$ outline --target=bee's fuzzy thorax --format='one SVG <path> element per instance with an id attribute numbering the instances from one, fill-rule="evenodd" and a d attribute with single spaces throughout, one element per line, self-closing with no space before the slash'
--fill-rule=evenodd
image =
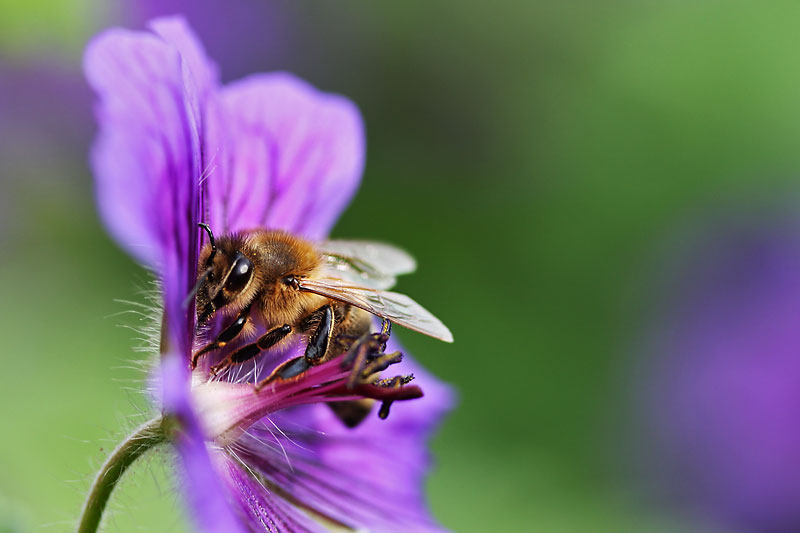
<path id="1" fill-rule="evenodd" d="M 247 234 L 242 251 L 254 261 L 258 278 L 253 280 L 259 287 L 259 304 L 261 317 L 266 325 L 294 324 L 302 317 L 322 305 L 323 299 L 310 294 L 302 293 L 286 283 L 289 276 L 300 279 L 314 275 L 321 268 L 321 258 L 312 244 L 304 239 L 282 231 L 257 230 Z"/>

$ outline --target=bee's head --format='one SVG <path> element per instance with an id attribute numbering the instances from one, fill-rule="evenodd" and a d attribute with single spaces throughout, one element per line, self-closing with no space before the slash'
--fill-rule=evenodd
<path id="1" fill-rule="evenodd" d="M 244 308 L 254 295 L 253 281 L 255 268 L 251 259 L 243 250 L 244 239 L 237 235 L 225 236 L 216 241 L 208 225 L 200 224 L 208 233 L 210 242 L 201 249 L 198 268 L 198 279 L 196 291 L 198 319 L 200 323 L 206 322 L 218 309 L 229 308 L 236 312 Z"/>

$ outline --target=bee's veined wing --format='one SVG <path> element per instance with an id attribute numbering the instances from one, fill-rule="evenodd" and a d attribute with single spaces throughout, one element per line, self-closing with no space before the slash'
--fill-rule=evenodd
<path id="1" fill-rule="evenodd" d="M 348 303 L 365 310 L 377 316 L 388 319 L 397 324 L 447 342 L 453 342 L 453 336 L 449 329 L 437 318 L 423 307 L 408 296 L 398 293 L 354 286 L 345 281 L 337 279 L 309 279 L 301 281 L 299 285 L 300 289 L 322 295 L 332 299 Z"/>
<path id="2" fill-rule="evenodd" d="M 331 277 L 338 278 L 366 288 L 381 290 L 390 288 L 395 284 L 397 275 L 412 273 L 416 268 L 416 262 L 408 253 L 389 244 L 367 241 L 332 240 L 320 243 L 317 247 L 324 259 L 327 272 Z"/>
<path id="3" fill-rule="evenodd" d="M 379 242 L 351 240 L 330 240 L 319 243 L 318 248 L 325 256 L 345 258 L 357 263 L 363 263 L 371 269 L 383 274 L 395 276 L 414 272 L 416 268 L 416 260 L 406 252 L 392 245 Z"/>

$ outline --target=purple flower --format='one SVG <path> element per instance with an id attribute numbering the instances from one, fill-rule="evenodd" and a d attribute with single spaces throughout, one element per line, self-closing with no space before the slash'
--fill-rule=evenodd
<path id="1" fill-rule="evenodd" d="M 728 531 L 799 531 L 800 525 L 800 426 L 796 421 L 800 405 L 800 231 L 800 219 L 758 213 L 747 220 L 724 220 L 721 227 L 694 238 L 672 278 L 666 280 L 672 299 L 650 336 L 648 350 L 655 358 L 649 362 L 642 392 L 652 444 L 646 446 L 650 478 L 655 471 L 662 487 L 674 493 L 670 498 Z"/>
<path id="2" fill-rule="evenodd" d="M 98 97 L 97 113 L 100 129 L 92 154 L 99 211 L 110 232 L 133 256 L 156 272 L 162 285 L 164 301 L 160 395 L 164 412 L 175 419 L 174 438 L 183 466 L 183 485 L 196 526 L 207 531 L 321 531 L 332 525 L 380 531 L 440 530 L 426 509 L 421 486 L 428 465 L 427 438 L 451 403 L 450 390 L 408 359 L 396 366 L 402 374 L 414 374 L 425 390 L 425 397 L 396 407 L 385 422 L 373 416 L 350 430 L 322 403 L 335 399 L 384 398 L 401 400 L 422 395 L 420 388 L 412 385 L 395 390 L 364 384 L 351 390 L 344 386 L 348 373 L 336 360 L 312 368 L 298 380 L 267 385 L 256 395 L 252 383 L 302 347 L 294 346 L 212 377 L 209 357 L 190 373 L 189 360 L 200 343 L 193 306 L 184 303 L 195 282 L 201 238 L 198 222 L 208 222 L 217 235 L 260 227 L 284 229 L 311 239 L 324 238 L 358 186 L 364 163 L 364 132 L 356 106 L 342 97 L 325 94 L 288 74 L 261 74 L 221 87 L 217 70 L 182 19 L 172 18 L 151 21 L 149 33 L 111 29 L 91 41 L 85 55 L 85 72 Z"/>

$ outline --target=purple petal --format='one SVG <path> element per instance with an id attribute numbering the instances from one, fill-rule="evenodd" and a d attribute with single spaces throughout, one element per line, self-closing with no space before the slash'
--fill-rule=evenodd
<path id="1" fill-rule="evenodd" d="M 223 463 L 228 475 L 226 479 L 229 491 L 235 495 L 240 508 L 249 523 L 251 531 L 267 531 L 273 533 L 284 532 L 288 533 L 325 532 L 329 530 L 320 523 L 312 520 L 297 508 L 289 504 L 271 490 L 257 481 L 247 472 L 242 464 L 235 462 L 224 456 Z"/>
<path id="2" fill-rule="evenodd" d="M 208 531 L 239 531 L 207 452 L 205 440 L 189 402 L 190 379 L 186 364 L 194 331 L 194 311 L 181 305 L 195 279 L 198 243 L 199 186 L 203 163 L 200 133 L 203 126 L 203 95 L 211 90 L 213 66 L 203 64 L 204 55 L 186 26 L 178 19 L 154 21 L 153 27 L 161 35 L 110 29 L 94 39 L 87 48 L 84 65 L 90 83 L 98 95 L 97 113 L 100 129 L 92 155 L 99 210 L 111 234 L 138 259 L 158 272 L 163 286 L 165 305 L 165 342 L 160 389 L 165 413 L 175 416 L 180 423 L 175 440 L 182 462 L 187 498 L 199 527 Z"/>
<path id="3" fill-rule="evenodd" d="M 280 486 L 283 491 L 321 514 L 351 527 L 379 531 L 442 531 L 426 507 L 423 486 L 430 463 L 427 440 L 453 402 L 453 395 L 448 386 L 438 381 L 413 362 L 407 359 L 401 372 L 411 371 L 418 377 L 414 382 L 423 388 L 425 396 L 421 399 L 395 403 L 387 420 L 380 420 L 374 411 L 355 429 L 346 428 L 327 406 L 317 404 L 290 409 L 275 413 L 250 428 L 237 444 L 237 453 L 253 469 Z M 392 374 L 401 365 L 391 367 Z"/>
<path id="4" fill-rule="evenodd" d="M 263 227 L 285 229 L 312 239 L 325 236 L 356 190 L 363 172 L 365 145 L 362 119 L 356 107 L 344 97 L 322 93 L 288 73 L 254 75 L 222 89 L 215 131 L 219 148 L 214 157 L 214 169 L 207 179 L 209 210 L 212 225 L 216 231 L 228 232 Z"/>
<path id="5" fill-rule="evenodd" d="M 203 420 L 206 436 L 223 445 L 231 444 L 254 423 L 278 411 L 296 406 L 324 402 L 357 400 L 367 398 L 379 400 L 404 401 L 416 400 L 424 395 L 418 385 L 407 385 L 401 388 L 389 388 L 365 384 L 350 388 L 346 386 L 352 370 L 342 366 L 340 360 L 332 360 L 308 370 L 296 379 L 274 381 L 266 385 L 255 395 L 252 382 L 235 383 L 224 381 L 203 381 L 203 377 L 198 376 L 201 381 L 192 388 L 196 403 L 195 410 Z"/>
<path id="6" fill-rule="evenodd" d="M 92 163 L 95 173 L 99 210 L 108 228 L 122 246 L 144 263 L 153 267 L 158 266 L 169 251 L 171 237 L 168 230 L 173 217 L 171 201 L 160 206 L 163 197 L 159 196 L 176 178 L 173 174 L 184 173 L 191 168 L 193 133 L 188 126 L 184 103 L 180 57 L 175 49 L 154 36 L 142 33 L 111 29 L 96 37 L 87 47 L 84 64 L 87 77 L 99 98 L 96 111 L 100 129 L 92 154 Z"/>
<path id="7" fill-rule="evenodd" d="M 162 384 L 164 409 L 175 417 L 179 423 L 177 434 L 173 436 L 173 443 L 177 448 L 182 467 L 183 494 L 188 503 L 190 517 L 200 531 L 216 532 L 223 531 L 235 532 L 244 531 L 228 503 L 228 497 L 210 456 L 204 435 L 189 401 L 189 383 L 185 361 L 179 354 L 169 354 L 162 359 Z M 217 450 L 214 455 L 219 462 L 221 452 Z M 222 470 L 223 478 L 228 472 Z"/>
<path id="8" fill-rule="evenodd" d="M 194 281 L 198 241 L 199 183 L 203 165 L 200 135 L 203 103 L 199 95 L 208 92 L 209 72 L 213 67 L 203 70 L 199 64 L 202 54 L 188 29 L 177 19 L 155 21 L 152 25 L 177 44 L 147 33 L 112 29 L 101 34 L 88 45 L 84 61 L 85 72 L 99 99 L 96 111 L 100 128 L 91 158 L 96 180 L 98 208 L 111 234 L 138 259 L 161 274 L 170 342 L 181 352 L 188 354 L 193 327 L 193 310 L 183 308 L 182 303 Z M 199 81 L 193 78 L 192 70 L 200 71 L 203 78 Z M 181 57 L 181 51 L 189 53 L 190 59 Z"/>
<path id="9" fill-rule="evenodd" d="M 152 31 L 177 49 L 190 75 L 189 77 L 198 89 L 200 97 L 203 101 L 209 96 L 211 92 L 217 89 L 219 84 L 219 75 L 218 66 L 207 57 L 204 49 L 196 36 L 182 17 L 177 16 L 154 19 L 148 25 Z"/>
<path id="10" fill-rule="evenodd" d="M 800 526 L 800 476 L 800 427 L 796 422 L 800 401 L 800 328 L 800 226 L 796 217 L 757 212 L 753 219 L 722 219 L 719 230 L 700 232 L 693 228 L 695 243 L 683 252 L 678 271 L 667 281 L 672 302 L 651 333 L 647 348 L 656 357 L 649 361 L 641 394 L 646 398 L 642 415 L 652 433 L 653 445 L 644 447 L 650 460 L 648 478 L 652 480 L 654 471 L 682 504 L 691 506 L 722 524 L 722 529 L 742 531 L 796 531 Z"/>

